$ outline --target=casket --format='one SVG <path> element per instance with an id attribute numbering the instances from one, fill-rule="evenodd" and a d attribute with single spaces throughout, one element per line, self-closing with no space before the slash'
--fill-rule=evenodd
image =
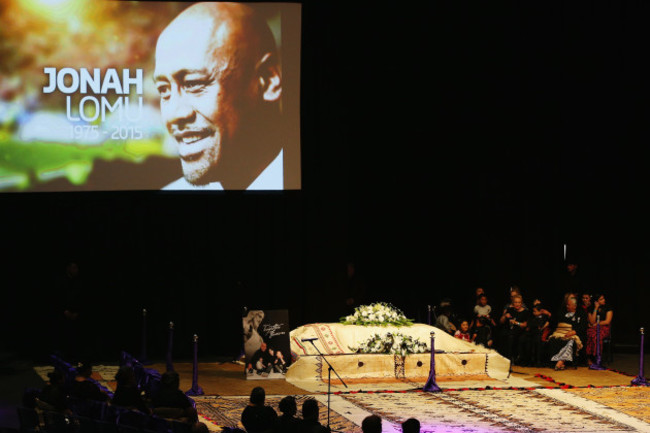
<path id="1" fill-rule="evenodd" d="M 494 379 L 503 380 L 508 378 L 510 370 L 510 361 L 492 349 L 456 338 L 442 330 L 426 324 L 414 324 L 410 326 L 371 326 L 349 325 L 338 323 L 315 323 L 302 326 L 291 331 L 291 349 L 296 359 L 286 374 L 287 380 L 296 382 L 313 381 L 325 383 L 340 384 L 339 376 L 346 384 L 365 383 L 410 383 L 415 387 L 424 385 L 431 371 L 431 356 L 430 347 L 433 331 L 435 375 L 436 380 L 477 381 Z M 356 349 L 375 334 L 384 335 L 389 333 L 405 335 L 426 343 L 427 352 L 402 356 L 398 354 L 374 354 L 356 353 Z M 331 372 L 330 365 L 335 372 Z"/>

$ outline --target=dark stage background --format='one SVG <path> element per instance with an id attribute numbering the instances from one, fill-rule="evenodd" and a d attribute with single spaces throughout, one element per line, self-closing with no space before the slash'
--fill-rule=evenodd
<path id="1" fill-rule="evenodd" d="M 614 310 L 614 336 L 618 344 L 634 346 L 650 305 L 647 239 L 648 139 L 650 61 L 648 57 L 650 6 L 644 2 L 486 2 L 442 1 L 390 4 L 317 0 L 303 3 L 302 78 L 302 190 L 271 194 L 233 192 L 185 194 L 155 192 L 0 195 L 2 238 L 2 346 L 41 357 L 57 345 L 52 316 L 65 266 L 70 258 L 79 262 L 83 279 L 91 357 L 114 360 L 122 349 L 139 354 L 141 309 L 148 309 L 149 356 L 164 357 L 168 322 L 175 321 L 175 357 L 190 357 L 192 333 L 200 336 L 200 355 L 236 355 L 239 351 L 242 307 L 289 310 L 292 328 L 313 321 L 338 321 L 343 303 L 346 261 L 353 260 L 368 289 L 368 301 L 391 301 L 416 320 L 425 321 L 425 307 L 449 296 L 459 308 L 468 304 L 476 286 L 485 287 L 494 308 L 502 308 L 510 285 L 519 284 L 528 303 L 537 295 L 556 307 L 562 296 L 563 243 L 590 290 L 605 292 Z"/>

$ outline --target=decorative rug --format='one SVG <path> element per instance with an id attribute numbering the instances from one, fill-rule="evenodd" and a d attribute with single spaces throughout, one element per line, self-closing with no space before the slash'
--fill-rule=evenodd
<path id="1" fill-rule="evenodd" d="M 92 378 L 98 381 L 101 385 L 114 392 L 116 387 L 115 376 L 119 369 L 119 366 L 114 366 L 98 365 L 93 367 Z M 37 366 L 33 368 L 37 374 L 42 378 L 44 382 L 49 382 L 48 374 L 54 370 L 54 366 Z"/>
<path id="2" fill-rule="evenodd" d="M 533 391 L 521 390 L 509 390 L 487 391 L 459 391 L 430 394 L 424 393 L 343 395 L 344 398 L 372 413 L 379 415 L 382 419 L 396 427 L 409 417 L 417 418 L 422 424 L 422 432 L 484 433 L 489 432 L 584 432 L 596 433 L 603 432 L 621 432 L 642 431 L 613 418 L 586 411 L 581 408 Z"/>
<path id="3" fill-rule="evenodd" d="M 600 387 L 568 388 L 549 383 L 553 389 L 540 388 L 538 384 L 512 376 L 499 387 L 475 388 L 473 383 L 439 383 L 444 392 L 426 393 L 412 383 L 410 389 L 387 389 L 386 384 L 375 384 L 376 389 L 358 389 L 359 385 L 344 391 L 337 387 L 330 396 L 330 427 L 337 432 L 361 433 L 360 425 L 363 419 L 370 414 L 379 415 L 383 421 L 383 433 L 401 433 L 401 423 L 408 418 L 417 418 L 422 424 L 421 432 L 476 433 L 552 433 L 650 432 L 650 387 Z M 205 422 L 211 432 L 221 432 L 223 427 L 241 427 L 241 414 L 248 403 L 249 396 L 194 396 L 201 421 Z M 119 367 L 99 365 L 93 367 L 93 377 L 109 389 L 115 390 L 114 377 Z M 318 395 L 295 395 L 299 409 L 307 398 L 315 398 L 319 403 L 321 424 L 327 425 L 328 413 L 328 397 L 324 389 Z M 34 367 L 38 375 L 46 382 L 53 367 Z M 267 404 L 277 409 L 283 395 L 267 395 Z"/>
<path id="4" fill-rule="evenodd" d="M 240 397 L 236 396 L 223 397 L 219 396 L 213 396 L 211 397 L 194 397 L 200 416 L 216 426 L 227 427 L 237 427 L 243 429 L 241 422 L 241 415 L 244 409 L 248 405 L 249 399 L 248 395 Z M 330 411 L 330 426 L 333 430 L 342 431 L 348 433 L 361 433 L 361 428 L 344 416 L 334 411 Z M 327 407 L 327 402 L 323 403 L 321 398 L 317 398 L 319 405 L 319 420 L 322 425 L 327 425 L 328 412 Z M 277 409 L 280 401 L 284 396 L 266 396 L 266 404 Z M 299 412 L 304 401 L 315 396 L 301 395 L 295 395 Z"/>
<path id="5" fill-rule="evenodd" d="M 568 392 L 599 403 L 644 421 L 650 423 L 650 410 L 649 406 L 650 398 L 650 387 L 619 387 L 617 388 L 607 388 L 603 389 L 595 388 L 581 388 L 568 390 Z"/>
<path id="6" fill-rule="evenodd" d="M 360 433 L 360 424 L 367 415 L 374 414 L 382 417 L 383 433 L 401 433 L 401 422 L 409 418 L 417 418 L 422 424 L 421 432 L 474 433 L 561 433 L 650 432 L 650 424 L 595 402 L 583 405 L 583 400 L 559 389 L 549 390 L 487 390 L 447 391 L 439 393 L 416 392 L 344 394 L 330 396 L 330 425 L 333 430 L 352 433 Z M 248 397 L 197 397 L 197 408 L 213 432 L 218 426 L 243 428 L 240 422 L 241 414 L 248 402 Z M 296 395 L 299 407 L 306 398 L 316 398 L 319 402 L 321 424 L 327 425 L 327 395 L 309 396 Z M 282 396 L 267 396 L 267 404 L 276 408 Z M 644 398 L 640 395 L 627 395 L 629 399 Z M 642 410 L 638 403 L 638 411 Z"/>

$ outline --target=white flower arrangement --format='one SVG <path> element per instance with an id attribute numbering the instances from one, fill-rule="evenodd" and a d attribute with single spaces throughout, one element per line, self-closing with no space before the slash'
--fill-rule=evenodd
<path id="1" fill-rule="evenodd" d="M 366 326 L 370 325 L 389 326 L 387 325 L 400 326 L 411 326 L 414 322 L 405 316 L 403 312 L 389 303 L 380 302 L 357 307 L 352 315 L 340 318 L 341 323 L 345 324 Z"/>
<path id="2" fill-rule="evenodd" d="M 388 333 L 383 336 L 375 334 L 357 348 L 349 347 L 354 353 L 375 354 L 394 354 L 402 356 L 409 354 L 425 353 L 429 351 L 427 344 L 420 341 L 419 339 L 399 333 Z"/>

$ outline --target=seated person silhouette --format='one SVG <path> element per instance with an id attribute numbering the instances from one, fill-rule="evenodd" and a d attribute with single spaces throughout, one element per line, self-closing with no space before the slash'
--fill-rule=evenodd
<path id="1" fill-rule="evenodd" d="M 71 386 L 70 393 L 70 397 L 80 400 L 89 400 L 105 402 L 110 401 L 110 396 L 98 386 L 96 382 L 92 380 L 92 367 L 90 363 L 84 362 L 78 364 L 77 369 L 77 374 Z"/>
<path id="2" fill-rule="evenodd" d="M 297 433 L 300 420 L 296 417 L 297 411 L 297 405 L 295 397 L 291 396 L 285 396 L 279 403 L 279 409 L 282 414 L 278 419 L 275 432 L 278 433 Z"/>
<path id="3" fill-rule="evenodd" d="M 194 422 L 198 421 L 198 416 L 196 410 L 187 396 L 179 389 L 180 385 L 180 378 L 178 373 L 174 371 L 167 371 L 162 374 L 160 388 L 156 394 L 152 397 L 153 413 L 158 416 L 164 418 L 177 420 L 185 422 Z"/>
<path id="4" fill-rule="evenodd" d="M 265 390 L 261 387 L 255 387 L 251 392 L 248 406 L 242 411 L 241 421 L 243 425 L 248 433 L 270 433 L 274 432 L 276 426 L 278 415 L 272 407 L 265 405 Z"/>
<path id="5" fill-rule="evenodd" d="M 115 377 L 117 384 L 116 390 L 112 400 L 113 405 L 135 410 L 148 414 L 152 413 L 150 408 L 147 406 L 137 385 L 135 373 L 133 367 L 127 365 L 120 367 Z"/>
<path id="6" fill-rule="evenodd" d="M 362 433 L 382 433 L 382 421 L 380 417 L 376 415 L 370 415 L 363 419 L 362 424 Z"/>
<path id="7" fill-rule="evenodd" d="M 68 402 L 68 394 L 65 388 L 65 376 L 57 369 L 49 373 L 48 374 L 49 381 L 43 388 L 36 398 L 36 406 L 44 410 L 50 410 L 72 414 L 71 413 Z"/>
<path id="8" fill-rule="evenodd" d="M 327 433 L 331 430 L 319 423 L 319 408 L 318 403 L 315 399 L 311 398 L 306 400 L 305 400 L 302 406 L 302 415 L 303 419 L 299 427 L 298 433 Z"/>

